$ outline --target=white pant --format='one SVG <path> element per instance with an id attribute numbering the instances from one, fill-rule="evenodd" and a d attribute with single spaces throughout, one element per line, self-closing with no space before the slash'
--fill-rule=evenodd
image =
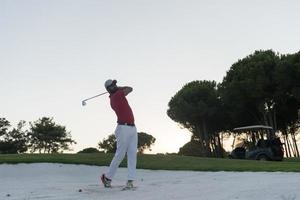
<path id="1" fill-rule="evenodd" d="M 126 153 L 127 153 L 127 158 L 128 176 L 128 180 L 135 180 L 136 175 L 136 171 L 137 149 L 137 140 L 138 142 L 137 134 L 137 130 L 135 126 L 118 125 L 115 131 L 115 133 L 117 144 L 117 149 L 113 159 L 110 164 L 108 172 L 106 173 L 106 177 L 110 179 L 112 179 L 114 176 L 120 164 L 124 158 Z"/>

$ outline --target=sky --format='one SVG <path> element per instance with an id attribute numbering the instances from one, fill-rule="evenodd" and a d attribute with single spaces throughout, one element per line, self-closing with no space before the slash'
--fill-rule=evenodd
<path id="1" fill-rule="evenodd" d="M 282 1 L 278 0 L 253 0 L 249 1 L 229 0 L 219 1 L 213 0 L 56 0 L 0 0 L 0 117 L 5 117 L 14 127 L 20 119 L 31 123 L 42 117 L 53 117 L 55 122 L 66 127 L 77 144 L 72 146 L 74 152 L 90 147 L 97 147 L 98 142 L 114 132 L 116 125 L 116 117 L 109 104 L 109 99 L 107 95 L 88 101 L 85 107 L 80 104 L 83 99 L 105 92 L 104 83 L 107 79 L 117 79 L 120 86 L 132 86 L 134 91 L 127 97 L 134 113 L 136 125 L 139 132 L 145 132 L 155 137 L 156 141 L 150 153 L 173 153 L 190 140 L 191 134 L 173 121 L 167 116 L 168 102 L 184 85 L 193 80 L 213 80 L 220 83 L 233 63 L 257 50 L 271 49 L 282 54 L 295 53 L 299 51 L 300 37 L 300 2 L 295 0 Z"/>

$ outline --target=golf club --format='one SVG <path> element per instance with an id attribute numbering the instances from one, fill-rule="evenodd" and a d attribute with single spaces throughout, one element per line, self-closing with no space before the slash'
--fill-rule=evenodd
<path id="1" fill-rule="evenodd" d="M 85 99 L 82 101 L 82 106 L 85 106 L 86 105 L 86 101 L 87 101 L 94 98 L 98 97 L 107 93 L 109 92 L 105 92 L 100 94 L 99 94 L 95 96 Z"/>

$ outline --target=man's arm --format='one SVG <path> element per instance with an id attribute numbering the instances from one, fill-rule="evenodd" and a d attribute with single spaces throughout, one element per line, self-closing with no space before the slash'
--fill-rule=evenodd
<path id="1" fill-rule="evenodd" d="M 125 95 L 126 96 L 133 91 L 133 88 L 128 86 L 124 86 L 126 87 L 119 87 L 119 89 L 123 90 L 123 91 Z"/>

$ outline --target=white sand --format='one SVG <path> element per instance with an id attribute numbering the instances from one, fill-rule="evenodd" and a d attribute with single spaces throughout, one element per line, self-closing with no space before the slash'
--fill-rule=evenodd
<path id="1" fill-rule="evenodd" d="M 54 200 L 87 200 L 91 199 L 116 200 L 214 200 L 233 200 L 237 199 L 244 200 L 274 200 L 278 199 L 283 200 L 293 200 L 300 199 L 300 173 L 286 173 L 278 172 L 272 173 L 256 172 L 202 172 L 180 171 L 166 171 L 138 170 L 138 179 L 135 184 L 139 187 L 134 191 L 121 191 L 121 186 L 125 184 L 126 180 L 126 168 L 120 168 L 113 182 L 114 188 L 108 189 L 99 184 L 99 177 L 102 172 L 106 170 L 106 167 L 79 165 L 51 164 L 46 163 L 42 164 L 24 164 L 12 165 L 4 164 L 0 165 L 0 200 L 29 200 L 33 199 Z M 78 192 L 81 188 L 82 192 Z"/>

